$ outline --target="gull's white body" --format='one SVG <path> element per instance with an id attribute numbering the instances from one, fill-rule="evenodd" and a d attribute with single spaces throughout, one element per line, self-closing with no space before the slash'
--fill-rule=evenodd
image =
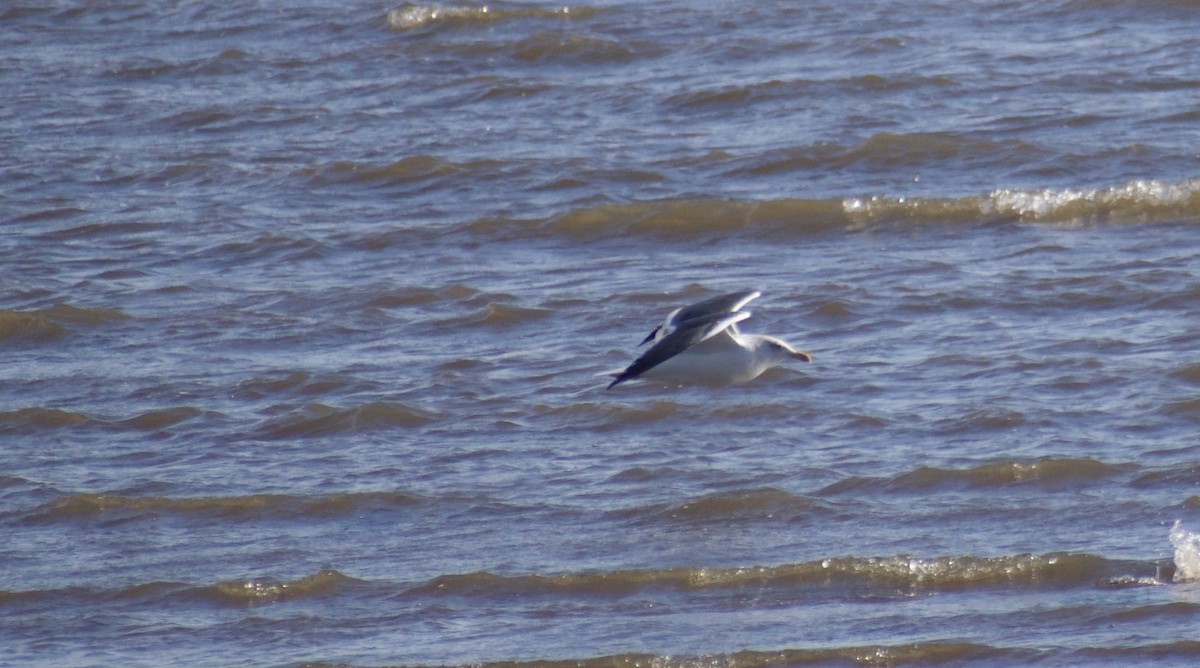
<path id="1" fill-rule="evenodd" d="M 745 383 L 756 378 L 767 370 L 796 358 L 799 353 L 777 338 L 764 335 L 734 333 L 731 326 L 720 333 L 670 358 L 641 374 L 639 378 L 671 385 L 717 385 Z"/>
<path id="2" fill-rule="evenodd" d="M 768 369 L 794 359 L 811 361 L 811 355 L 794 350 L 789 344 L 773 336 L 740 333 L 736 324 L 750 317 L 750 312 L 739 310 L 746 304 L 761 295 L 756 291 L 746 291 L 716 297 L 674 310 L 641 343 L 654 342 L 653 346 L 624 370 L 618 373 L 609 388 L 628 380 L 644 379 L 667 384 L 704 384 L 717 385 L 742 383 L 754 379 Z"/>

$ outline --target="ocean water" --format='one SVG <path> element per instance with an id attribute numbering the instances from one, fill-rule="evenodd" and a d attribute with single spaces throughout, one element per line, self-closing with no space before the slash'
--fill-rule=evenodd
<path id="1" fill-rule="evenodd" d="M 1200 5 L 1179 0 L 727 2 L 442 4 L 15 0 L 0 9 L 0 666 L 395 666 L 1194 665 L 1200 657 L 1200 128 Z M 674 307 L 742 288 L 762 291 L 742 329 L 779 335 L 815 358 L 734 387 L 603 386 L 638 354 L 637 342 Z"/>

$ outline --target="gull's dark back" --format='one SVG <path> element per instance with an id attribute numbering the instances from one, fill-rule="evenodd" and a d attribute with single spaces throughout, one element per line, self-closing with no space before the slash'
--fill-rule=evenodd
<path id="1" fill-rule="evenodd" d="M 756 290 L 748 290 L 717 296 L 683 307 L 670 316 L 667 322 L 656 327 L 639 345 L 653 341 L 664 327 L 677 327 L 682 323 L 698 318 L 714 315 L 720 315 L 738 311 L 749 302 L 761 296 L 761 292 Z"/>
<path id="2" fill-rule="evenodd" d="M 677 325 L 686 321 L 714 314 L 722 314 L 739 311 L 744 305 L 761 295 L 760 291 L 741 291 L 711 298 L 685 307 L 678 311 L 672 319 L 671 325 Z"/>

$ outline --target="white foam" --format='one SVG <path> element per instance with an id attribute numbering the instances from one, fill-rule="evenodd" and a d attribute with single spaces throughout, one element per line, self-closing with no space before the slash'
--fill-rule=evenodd
<path id="1" fill-rule="evenodd" d="M 452 18 L 469 18 L 475 16 L 485 16 L 490 12 L 489 7 L 485 5 L 481 7 L 446 7 L 417 5 L 407 3 L 388 12 L 387 17 L 388 26 L 397 30 L 405 30 L 423 27 L 436 21 Z"/>
<path id="2" fill-rule="evenodd" d="M 1075 215 L 1084 217 L 1102 215 L 1114 208 L 1123 206 L 1144 209 L 1155 207 L 1167 207 L 1187 205 L 1200 191 L 1200 180 L 1193 179 L 1177 183 L 1171 183 L 1153 180 L 1137 180 L 1115 187 L 1087 189 L 1045 189 L 1033 190 L 1003 189 L 992 192 L 984 201 L 982 208 L 985 213 L 1000 212 L 1041 219 Z"/>
<path id="3" fill-rule="evenodd" d="M 1176 570 L 1173 582 L 1194 581 L 1200 580 L 1200 533 L 1186 530 L 1182 527 L 1180 521 L 1176 520 L 1169 534 L 1169 538 L 1175 550 L 1174 559 Z"/>

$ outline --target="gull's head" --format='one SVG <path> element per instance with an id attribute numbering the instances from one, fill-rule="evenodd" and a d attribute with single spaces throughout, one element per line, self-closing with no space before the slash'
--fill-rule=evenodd
<path id="1" fill-rule="evenodd" d="M 758 353 L 764 360 L 774 364 L 778 364 L 793 360 L 800 360 L 806 362 L 812 362 L 811 354 L 794 349 L 789 343 L 775 337 L 759 334 L 756 348 Z"/>

